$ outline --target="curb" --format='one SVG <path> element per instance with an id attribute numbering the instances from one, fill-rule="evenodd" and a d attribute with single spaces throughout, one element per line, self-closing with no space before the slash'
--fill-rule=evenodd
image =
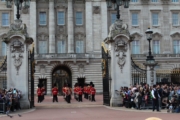
<path id="1" fill-rule="evenodd" d="M 155 112 L 157 111 L 153 112 L 152 110 L 142 110 L 130 109 L 126 108 L 114 107 L 104 106 L 105 108 L 115 110 L 125 111 L 130 112 L 135 112 L 148 113 L 160 113 L 165 114 L 165 112 L 167 115 L 167 112 L 164 111 L 164 110 L 160 112 Z"/>
<path id="2" fill-rule="evenodd" d="M 15 113 L 10 114 L 10 115 L 14 115 L 12 116 L 20 114 L 24 114 L 32 112 L 36 110 L 36 108 L 32 108 L 34 109 L 28 109 L 30 110 L 25 109 L 25 111 L 21 110 L 23 111 L 18 111 Z M 0 118 L 3 117 L 8 116 L 6 114 L 2 114 L 1 116 L 0 114 Z"/>

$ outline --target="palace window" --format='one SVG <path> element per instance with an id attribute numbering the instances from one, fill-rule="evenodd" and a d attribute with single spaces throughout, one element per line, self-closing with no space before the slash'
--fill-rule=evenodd
<path id="1" fill-rule="evenodd" d="M 76 41 L 76 53 L 84 53 L 84 43 L 81 39 L 81 41 Z"/>
<path id="2" fill-rule="evenodd" d="M 158 13 L 153 13 L 152 16 L 152 25 L 154 26 L 158 26 Z"/>
<path id="3" fill-rule="evenodd" d="M 132 13 L 132 26 L 137 26 L 138 24 L 138 14 L 136 13 Z"/>
<path id="4" fill-rule="evenodd" d="M 131 0 L 131 2 L 138 2 L 138 0 Z"/>
<path id="5" fill-rule="evenodd" d="M 46 19 L 47 15 L 46 17 L 46 12 L 40 12 L 39 15 L 39 25 L 46 25 L 47 23 L 46 24 L 47 20 Z"/>
<path id="6" fill-rule="evenodd" d="M 2 56 L 6 56 L 7 54 L 7 49 L 6 51 L 7 47 L 5 42 L 2 42 Z"/>
<path id="7" fill-rule="evenodd" d="M 180 1 L 178 0 L 172 0 L 173 3 L 178 2 Z"/>
<path id="8" fill-rule="evenodd" d="M 151 0 L 151 2 L 158 2 L 158 0 Z"/>
<path id="9" fill-rule="evenodd" d="M 76 25 L 82 25 L 83 23 L 83 17 L 82 12 L 76 12 Z"/>
<path id="10" fill-rule="evenodd" d="M 180 54 L 180 40 L 174 40 L 173 43 L 173 50 L 174 54 Z"/>
<path id="11" fill-rule="evenodd" d="M 9 13 L 2 13 L 2 26 L 9 26 Z"/>
<path id="12" fill-rule="evenodd" d="M 115 23 L 115 22 L 117 18 L 115 13 L 112 13 L 111 16 L 111 24 Z"/>
<path id="13" fill-rule="evenodd" d="M 58 25 L 65 25 L 65 13 L 63 11 L 59 11 L 58 14 L 58 18 L 57 16 L 58 20 L 56 21 L 58 21 Z"/>
<path id="14" fill-rule="evenodd" d="M 160 54 L 160 41 L 158 40 L 154 40 L 153 43 L 153 53 L 156 54 Z"/>
<path id="15" fill-rule="evenodd" d="M 132 54 L 140 54 L 140 47 L 139 40 L 136 40 L 132 42 Z"/>
<path id="16" fill-rule="evenodd" d="M 178 25 L 179 17 L 178 13 L 173 13 L 172 16 L 172 25 L 174 26 Z"/>
<path id="17" fill-rule="evenodd" d="M 66 44 L 65 40 L 61 40 L 57 41 L 57 53 L 66 53 Z"/>
<path id="18" fill-rule="evenodd" d="M 47 49 L 48 51 L 47 46 L 47 41 L 39 41 L 39 52 L 40 54 L 47 53 Z"/>

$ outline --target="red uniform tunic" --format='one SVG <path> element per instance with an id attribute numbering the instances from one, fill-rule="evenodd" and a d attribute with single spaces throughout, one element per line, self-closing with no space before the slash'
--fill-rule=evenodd
<path id="1" fill-rule="evenodd" d="M 93 86 L 90 90 L 90 94 L 93 95 L 95 95 L 96 91 L 94 87 Z"/>
<path id="2" fill-rule="evenodd" d="M 57 95 L 58 93 L 58 87 L 57 89 L 56 87 L 52 89 L 52 93 L 53 95 Z"/>
<path id="3" fill-rule="evenodd" d="M 41 89 L 41 94 L 44 95 L 45 93 L 45 88 L 43 86 Z"/>
<path id="4" fill-rule="evenodd" d="M 80 87 L 78 87 L 78 95 L 82 95 L 82 88 Z"/>
<path id="5" fill-rule="evenodd" d="M 38 88 L 37 91 L 37 95 L 40 96 L 41 96 L 42 93 L 40 88 Z"/>

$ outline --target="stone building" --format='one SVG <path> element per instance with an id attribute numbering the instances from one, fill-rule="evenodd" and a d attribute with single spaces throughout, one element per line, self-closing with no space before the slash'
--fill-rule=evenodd
<path id="1" fill-rule="evenodd" d="M 98 93 L 102 93 L 102 81 L 101 58 L 101 44 L 107 36 L 109 27 L 116 19 L 116 11 L 113 6 L 111 8 L 107 7 L 106 0 L 31 0 L 29 9 L 22 8 L 21 13 L 21 18 L 27 26 L 29 35 L 34 39 L 35 61 L 35 87 L 41 82 L 46 87 L 47 95 L 51 93 L 52 84 L 56 83 L 61 93 L 61 89 L 64 83 L 67 82 L 73 86 L 76 82 L 83 84 L 86 82 L 88 83 L 92 81 L 94 83 Z M 180 67 L 179 61 L 180 59 L 180 21 L 180 4 L 179 0 L 130 0 L 130 5 L 128 9 L 120 7 L 121 19 L 129 25 L 129 31 L 135 38 L 131 45 L 132 52 L 132 56 L 138 65 L 143 67 L 148 51 L 148 43 L 145 34 L 146 29 L 150 26 L 154 32 L 151 44 L 153 53 L 158 64 L 157 69 L 157 73 L 171 73 L 171 71 Z M 2 37 L 9 29 L 9 24 L 13 22 L 16 14 L 16 7 L 6 9 L 5 0 L 1 0 L 0 3 L 0 36 Z M 5 47 L 3 43 L 0 43 L 1 56 L 5 56 Z M 161 80 L 161 76 L 157 79 Z"/>

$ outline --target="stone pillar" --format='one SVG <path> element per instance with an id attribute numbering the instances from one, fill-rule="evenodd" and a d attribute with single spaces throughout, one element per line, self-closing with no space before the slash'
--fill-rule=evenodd
<path id="1" fill-rule="evenodd" d="M 7 89 L 14 88 L 18 89 L 18 90 L 22 91 L 22 98 L 20 99 L 21 107 L 22 108 L 30 108 L 30 102 L 28 98 L 28 74 L 29 76 L 28 70 L 30 70 L 26 68 L 28 68 L 28 49 L 29 45 L 33 42 L 32 38 L 29 38 L 28 36 L 27 29 L 25 24 L 24 23 L 23 25 L 21 20 L 15 20 L 15 23 L 11 25 L 10 30 L 7 34 L 3 39 L 3 43 L 4 41 L 7 45 Z"/>
<path id="2" fill-rule="evenodd" d="M 108 24 L 107 19 L 108 21 L 107 15 L 108 17 L 107 12 L 107 2 L 106 1 L 102 1 L 101 4 L 101 25 L 102 31 L 101 36 L 103 41 L 107 36 L 108 32 L 108 25 L 107 27 Z"/>
<path id="3" fill-rule="evenodd" d="M 151 66 L 152 65 L 148 65 L 146 66 L 147 70 L 147 84 L 149 84 L 149 86 L 154 86 L 152 85 L 156 84 L 156 71 L 154 70 L 154 66 L 153 65 Z"/>
<path id="4" fill-rule="evenodd" d="M 74 27 L 73 20 L 74 22 L 73 15 L 73 5 L 72 0 L 68 0 L 68 24 L 67 22 L 68 26 L 68 53 L 74 53 Z"/>
<path id="5" fill-rule="evenodd" d="M 36 23 L 37 25 L 36 20 L 36 0 L 31 0 L 30 2 L 30 6 L 29 11 L 31 20 L 30 18 L 30 23 L 29 30 L 30 28 L 29 32 L 30 30 L 29 34 L 31 38 L 32 37 L 34 41 L 34 52 L 37 53 L 37 43 L 36 38 L 37 32 L 37 28 Z"/>
<path id="6" fill-rule="evenodd" d="M 54 0 L 49 0 L 49 53 L 55 53 L 55 21 L 54 6 Z"/>
<path id="7" fill-rule="evenodd" d="M 86 8 L 85 6 L 86 10 L 86 34 L 87 32 L 86 37 L 86 53 L 91 52 L 93 52 L 93 21 L 92 17 L 93 19 L 92 14 L 93 16 L 92 11 L 92 2 L 90 1 L 86 1 Z M 107 37 L 107 34 L 106 35 Z"/>
<path id="8" fill-rule="evenodd" d="M 131 83 L 131 56 L 130 43 L 132 40 L 128 30 L 128 26 L 127 24 L 123 24 L 121 20 L 118 20 L 110 26 L 110 32 L 108 36 L 105 40 L 105 41 L 109 46 L 109 48 L 111 60 L 110 64 L 111 64 L 109 69 L 110 69 L 112 81 L 111 79 L 111 94 L 110 105 L 113 106 L 117 106 L 120 104 L 122 104 L 122 98 L 119 93 L 120 92 L 116 92 L 117 90 L 119 91 L 121 87 L 125 87 L 123 86 L 129 87 Z M 122 27 L 123 26 L 125 27 Z"/>

